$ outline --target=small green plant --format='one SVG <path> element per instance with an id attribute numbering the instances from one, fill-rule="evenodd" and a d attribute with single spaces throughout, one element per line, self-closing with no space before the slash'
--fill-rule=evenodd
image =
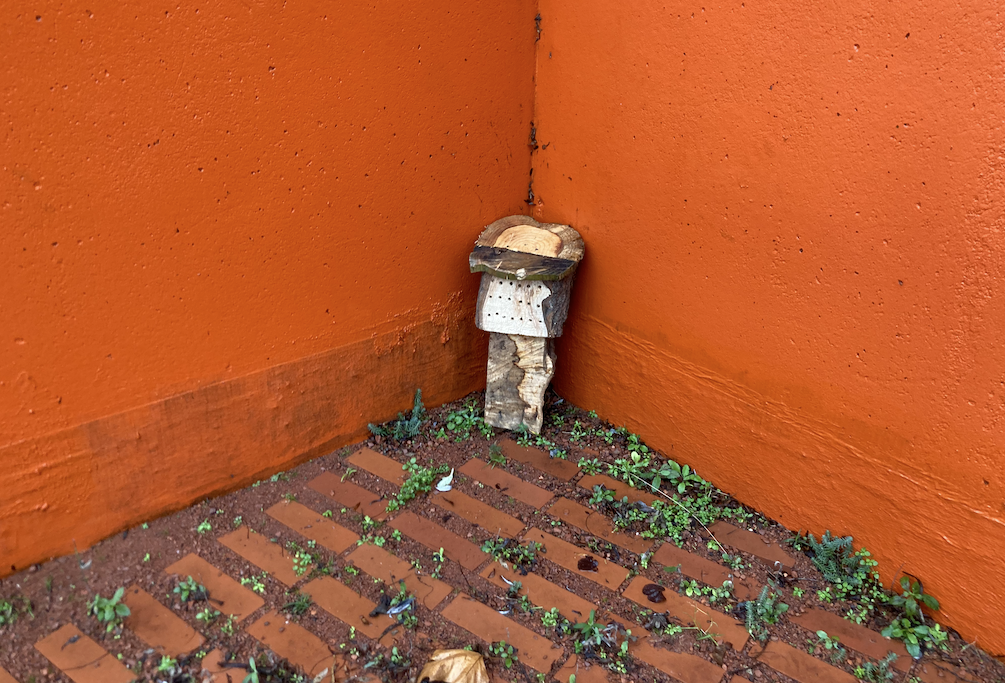
<path id="1" fill-rule="evenodd" d="M 442 571 L 442 567 L 445 560 L 444 548 L 442 546 L 438 551 L 433 554 L 432 558 L 435 565 L 431 575 L 434 578 L 440 578 Z"/>
<path id="2" fill-rule="evenodd" d="M 189 576 L 185 579 L 180 581 L 172 591 L 179 596 L 182 602 L 187 602 L 191 599 L 193 601 L 201 601 L 206 600 L 208 596 L 205 587 L 194 580 L 192 576 Z"/>
<path id="3" fill-rule="evenodd" d="M 445 421 L 447 430 L 455 434 L 455 441 L 460 442 L 471 438 L 471 432 L 476 429 L 486 438 L 491 438 L 494 434 L 492 427 L 485 422 L 481 414 L 477 401 L 468 399 L 459 410 L 448 413 Z"/>
<path id="4" fill-rule="evenodd" d="M 250 585 L 252 590 L 256 593 L 264 596 L 266 588 L 264 581 L 268 577 L 268 573 L 263 571 L 260 576 L 253 575 L 249 577 L 242 577 L 240 580 L 241 585 L 248 586 Z"/>
<path id="5" fill-rule="evenodd" d="M 243 524 L 243 518 L 240 514 L 233 519 L 232 524 L 235 528 L 239 527 Z"/>
<path id="6" fill-rule="evenodd" d="M 518 662 L 518 653 L 513 647 L 505 641 L 498 641 L 490 645 L 489 652 L 492 656 L 500 658 L 507 669 L 511 669 L 514 664 Z"/>
<path id="7" fill-rule="evenodd" d="M 297 502 L 297 495 L 291 492 L 287 492 L 283 497 L 287 502 Z"/>
<path id="8" fill-rule="evenodd" d="M 112 598 L 108 599 L 96 594 L 94 598 L 88 605 L 89 612 L 101 623 L 106 624 L 106 632 L 110 632 L 120 626 L 123 619 L 131 614 L 128 606 L 121 602 L 125 588 L 120 586 L 114 593 Z"/>
<path id="9" fill-rule="evenodd" d="M 793 596 L 798 599 L 802 598 L 805 592 L 803 588 L 797 586 L 792 589 Z"/>
<path id="10" fill-rule="evenodd" d="M 382 522 L 373 519 L 369 516 L 365 515 L 361 521 L 361 525 L 365 533 L 370 532 L 382 525 Z"/>
<path id="11" fill-rule="evenodd" d="M 241 683 L 260 683 L 259 673 L 257 669 L 257 665 L 254 657 L 249 659 L 248 673 Z"/>
<path id="12" fill-rule="evenodd" d="M 904 575 L 900 579 L 901 594 L 893 596 L 889 601 L 892 606 L 900 608 L 903 612 L 903 616 L 896 619 L 881 632 L 883 636 L 897 639 L 903 641 L 909 654 L 916 659 L 921 657 L 923 648 L 928 647 L 946 648 L 948 635 L 938 624 L 926 625 L 922 605 L 934 610 L 939 610 L 939 603 L 933 596 L 925 594 L 920 583 Z"/>
<path id="13" fill-rule="evenodd" d="M 891 669 L 891 665 L 896 661 L 897 655 L 891 652 L 885 657 L 877 663 L 869 662 L 865 662 L 859 665 L 854 668 L 854 675 L 859 679 L 868 683 L 887 683 L 894 680 L 894 673 Z"/>
<path id="14" fill-rule="evenodd" d="M 391 540 L 399 544 L 402 540 L 402 536 L 401 532 L 397 529 L 393 529 L 390 534 Z"/>
<path id="15" fill-rule="evenodd" d="M 831 653 L 831 657 L 832 661 L 840 661 L 844 659 L 846 655 L 845 649 L 839 645 L 839 638 L 830 636 L 826 631 L 819 630 L 815 632 L 818 639 L 817 643 L 827 651 Z"/>
<path id="16" fill-rule="evenodd" d="M 778 619 L 788 610 L 788 605 L 780 601 L 780 596 L 771 592 L 769 586 L 764 586 L 756 599 L 744 602 L 746 613 L 745 619 L 747 629 L 751 636 L 762 642 L 766 641 L 769 635 L 767 625 L 777 623 Z"/>
<path id="17" fill-rule="evenodd" d="M 13 604 L 9 601 L 4 599 L 0 599 L 0 626 L 12 624 L 17 618 L 17 613 Z"/>
<path id="18" fill-rule="evenodd" d="M 213 529 L 208 519 L 207 518 L 196 527 L 196 532 L 202 535 L 207 533 Z"/>
<path id="19" fill-rule="evenodd" d="M 553 607 L 549 611 L 543 612 L 541 617 L 542 625 L 546 628 L 553 628 L 558 626 L 560 618 L 559 612 L 557 608 Z"/>
<path id="20" fill-rule="evenodd" d="M 537 561 L 537 553 L 544 547 L 540 542 L 528 541 L 524 546 L 515 540 L 503 538 L 493 538 L 485 541 L 481 549 L 492 556 L 494 560 L 508 562 L 522 570 L 532 567 Z"/>
<path id="21" fill-rule="evenodd" d="M 219 617 L 221 613 L 214 609 L 208 607 L 196 614 L 196 619 L 203 622 L 208 626 Z"/>
<path id="22" fill-rule="evenodd" d="M 397 496 L 389 501 L 386 508 L 389 513 L 400 509 L 418 496 L 429 492 L 438 477 L 450 471 L 450 467 L 444 464 L 433 467 L 426 467 L 418 464 L 416 458 L 412 457 L 408 462 L 403 465 L 403 469 L 409 472 L 410 476 L 401 486 Z"/>
<path id="23" fill-rule="evenodd" d="M 310 595 L 297 590 L 292 595 L 289 601 L 283 605 L 282 610 L 286 613 L 293 616 L 301 616 L 306 613 L 312 603 L 312 599 Z"/>
<path id="24" fill-rule="evenodd" d="M 426 412 L 421 399 L 421 389 L 416 389 L 411 415 L 407 417 L 400 412 L 397 420 L 387 424 L 378 426 L 372 423 L 368 425 L 370 432 L 376 436 L 388 437 L 398 441 L 416 437 L 420 432 L 421 426 L 425 419 Z"/>
<path id="25" fill-rule="evenodd" d="M 233 636 L 235 632 L 236 619 L 235 615 L 231 614 L 221 626 L 220 629 L 223 634 L 227 636 Z"/>
<path id="26" fill-rule="evenodd" d="M 591 458 L 581 457 L 577 464 L 586 475 L 594 475 L 600 472 L 602 468 L 602 464 L 600 460 L 596 458 Z"/>
<path id="27" fill-rule="evenodd" d="M 329 519 L 333 517 L 333 513 L 329 508 L 322 513 L 322 517 L 327 518 Z"/>
<path id="28" fill-rule="evenodd" d="M 501 447 L 497 444 L 492 444 L 489 448 L 489 459 L 490 467 L 503 466 L 507 463 Z"/>
<path id="29" fill-rule="evenodd" d="M 302 550 L 297 550 L 294 556 L 294 572 L 299 577 L 304 575 L 310 568 L 314 559 L 310 554 Z"/>
<path id="30" fill-rule="evenodd" d="M 817 598 L 822 602 L 829 603 L 833 602 L 834 597 L 830 586 L 825 589 L 816 591 Z"/>
<path id="31" fill-rule="evenodd" d="M 344 567 L 345 572 L 353 576 L 358 576 L 359 572 L 359 569 L 353 565 L 349 564 Z"/>
<path id="32" fill-rule="evenodd" d="M 613 491 L 604 487 L 603 485 L 598 484 L 593 486 L 593 494 L 588 502 L 592 505 L 601 505 L 605 503 L 613 503 L 615 496 Z"/>
<path id="33" fill-rule="evenodd" d="M 162 656 L 157 668 L 157 672 L 168 672 L 173 669 L 177 666 L 177 660 L 169 656 L 163 655 Z"/>

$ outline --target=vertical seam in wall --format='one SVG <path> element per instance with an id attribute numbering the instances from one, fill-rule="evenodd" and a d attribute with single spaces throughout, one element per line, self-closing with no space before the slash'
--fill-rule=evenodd
<path id="1" fill-rule="evenodd" d="M 538 77 L 541 49 L 540 44 L 541 40 L 543 19 L 541 13 L 541 0 L 536 0 L 534 11 L 535 33 L 534 51 L 533 88 L 531 115 L 531 129 L 529 133 L 530 159 L 528 185 L 528 192 L 526 200 L 530 215 L 539 220 L 541 212 L 539 208 L 537 199 L 533 189 L 534 181 L 536 155 L 538 147 L 536 140 L 536 128 L 538 124 Z"/>

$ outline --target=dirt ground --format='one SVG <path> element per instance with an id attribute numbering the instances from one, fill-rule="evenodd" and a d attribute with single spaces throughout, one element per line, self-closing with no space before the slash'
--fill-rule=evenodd
<path id="1" fill-rule="evenodd" d="M 542 624 L 542 609 L 522 610 L 503 588 L 452 561 L 439 562 L 429 547 L 384 525 L 377 525 L 307 485 L 320 475 L 331 472 L 387 499 L 394 499 L 399 487 L 345 461 L 363 446 L 404 464 L 414 458 L 419 465 L 445 465 L 456 470 L 473 458 L 500 457 L 490 446 L 514 435 L 497 430 L 488 438 L 474 428 L 469 439 L 446 428 L 447 420 L 482 400 L 480 393 L 431 410 L 419 436 L 404 440 L 375 436 L 238 491 L 199 504 L 115 536 L 80 552 L 36 566 L 0 580 L 0 666 L 21 683 L 72 680 L 37 650 L 35 644 L 66 624 L 73 624 L 144 681 L 216 680 L 201 667 L 202 655 L 215 649 L 239 665 L 268 650 L 243 628 L 270 610 L 283 611 L 316 570 L 291 587 L 262 572 L 216 539 L 245 526 L 280 544 L 307 549 L 302 538 L 265 512 L 279 501 L 295 501 L 319 513 L 331 510 L 331 519 L 362 538 L 380 536 L 383 548 L 427 575 L 440 564 L 439 578 L 459 594 L 469 595 L 561 647 L 563 655 L 544 677 L 518 661 L 510 668 L 469 632 L 420 603 L 411 608 L 417 622 L 402 631 L 396 663 L 389 656 L 364 671 L 381 647 L 314 604 L 290 619 L 317 636 L 334 652 L 344 654 L 348 675 L 374 675 L 389 681 L 412 681 L 433 649 L 472 646 L 485 655 L 490 672 L 497 680 L 543 681 L 557 675 L 574 651 L 573 636 Z M 736 512 L 746 528 L 779 545 L 795 558 L 795 566 L 780 570 L 748 552 L 734 551 L 743 568 L 733 571 L 736 583 L 773 587 L 790 609 L 770 628 L 770 642 L 788 644 L 849 675 L 870 659 L 848 648 L 843 658 L 793 618 L 816 609 L 843 615 L 857 606 L 847 601 L 822 601 L 817 594 L 829 585 L 806 554 L 792 548 L 794 533 L 716 490 L 711 496 L 716 505 Z M 206 638 L 198 650 L 178 657 L 173 669 L 158 670 L 164 656 L 125 626 L 109 632 L 89 613 L 88 602 L 97 594 L 109 598 L 118 587 L 139 586 Z M 455 472 L 453 488 L 515 518 L 639 574 L 670 591 L 682 591 L 682 576 L 641 556 L 568 524 L 502 491 Z M 211 603 L 181 600 L 175 590 L 180 579 L 164 570 L 192 552 L 233 578 L 261 581 L 264 606 L 230 630 L 224 614 L 207 623 L 198 617 Z M 576 464 L 582 456 L 610 463 L 629 456 L 627 437 L 591 414 L 548 394 L 543 447 Z M 687 623 L 669 619 L 685 628 L 680 633 L 652 638 L 662 649 L 701 657 L 723 669 L 723 680 L 796 681 L 759 660 L 754 645 L 737 651 Z M 946 649 L 930 651 L 907 672 L 895 671 L 892 680 L 1005 681 L 1005 666 L 950 630 Z M 531 571 L 593 604 L 612 619 L 651 625 L 652 613 L 630 599 L 550 560 L 544 551 Z M 373 603 L 399 590 L 353 568 L 346 558 L 356 545 L 339 554 L 320 547 L 309 549 L 315 566 Z M 618 512 L 613 506 L 590 501 L 595 493 L 578 484 L 582 473 L 567 481 L 509 457 L 497 469 L 610 516 Z M 478 545 L 497 537 L 462 516 L 432 504 L 426 493 L 403 507 Z M 721 565 L 724 558 L 701 525 L 693 523 L 681 536 L 683 550 Z M 606 673 L 610 681 L 674 680 L 668 674 L 636 657 L 624 658 L 624 672 Z M 594 680 L 604 662 L 581 652 L 579 680 Z M 743 602 L 732 596 L 718 599 L 713 608 L 743 621 Z M 896 611 L 883 607 L 862 624 L 877 633 L 888 624 Z M 294 665 L 275 655 L 273 680 L 293 680 Z M 247 673 L 235 666 L 231 680 L 241 681 Z M 645 523 L 635 522 L 628 532 L 642 530 Z M 710 606 L 708 595 L 693 598 Z"/>

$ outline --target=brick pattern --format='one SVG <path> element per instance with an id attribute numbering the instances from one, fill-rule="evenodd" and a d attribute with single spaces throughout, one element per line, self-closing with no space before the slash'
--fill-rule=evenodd
<path id="1" fill-rule="evenodd" d="M 475 457 L 466 463 L 457 471 L 493 488 L 535 508 L 541 508 L 553 498 L 553 493 L 527 482 L 497 467 L 493 467 Z"/>
<path id="2" fill-rule="evenodd" d="M 299 503 L 283 501 L 271 507 L 266 511 L 269 516 L 289 527 L 303 536 L 338 554 L 355 544 L 360 539 L 356 534 L 342 526 L 329 520 L 313 510 Z"/>
<path id="3" fill-rule="evenodd" d="M 204 638 L 171 610 L 160 603 L 152 596 L 135 585 L 126 590 L 122 600 L 129 608 L 131 613 L 124 621 L 124 625 L 150 646 L 163 655 L 175 657 L 197 649 L 203 644 Z"/>
<path id="4" fill-rule="evenodd" d="M 741 651 L 749 638 L 744 626 L 729 616 L 666 588 L 663 603 L 650 603 L 641 588 L 650 581 L 640 575 L 625 585 L 630 571 L 537 528 L 525 529 L 525 523 L 460 491 L 431 495 L 431 503 L 495 534 L 542 543 L 547 550 L 540 557 L 649 609 L 667 613 L 688 625 L 694 624 Z M 344 559 L 387 584 L 390 593 L 402 579 L 421 605 L 489 643 L 504 640 L 518 650 L 520 662 L 545 674 L 567 653 L 551 641 L 464 593 L 449 598 L 459 588 L 415 571 L 407 561 L 371 544 L 359 545 Z M 585 621 L 597 605 L 536 573 L 520 575 L 502 563 L 494 562 L 474 544 L 430 519 L 405 510 L 389 519 L 389 525 L 435 551 L 443 547 L 447 558 L 472 571 L 486 564 L 479 575 L 505 592 L 519 580 L 518 593 L 545 610 L 554 607 L 571 622 Z M 580 530 L 639 554 L 653 545 L 645 539 L 616 531 L 604 515 L 525 481 L 474 458 L 458 471 L 538 509 L 550 503 L 547 513 Z M 358 665 L 334 654 L 315 634 L 272 611 L 256 619 L 245 631 L 314 677 L 327 669 L 365 681 Z M 100 646 L 68 624 L 35 646 L 77 683 L 127 683 L 134 676 Z M 388 615 L 369 616 L 375 605 L 348 586 L 325 575 L 301 587 L 323 611 L 385 647 L 404 641 L 403 627 Z M 154 598 L 133 585 L 125 597 L 134 614 L 124 624 L 160 652 L 174 656 L 193 651 L 203 644 L 203 637 Z M 629 653 L 683 683 L 721 683 L 725 670 L 701 657 L 662 649 L 659 640 L 633 621 L 601 612 L 598 621 L 623 623 L 638 638 L 629 644 Z M 211 606 L 241 621 L 264 606 L 261 598 L 193 553 L 169 566 L 165 573 L 192 577 L 208 589 Z M 267 511 L 272 518 L 339 555 L 357 543 L 359 536 L 298 502 L 279 502 Z M 771 642 L 765 648 L 756 643 L 751 654 L 763 664 L 801 682 L 852 683 L 855 678 L 819 659 L 781 643 Z M 218 541 L 289 587 L 302 580 L 293 570 L 293 556 L 268 538 L 244 528 L 222 536 Z M 813 610 L 791 618 L 808 630 L 824 630 L 855 651 L 876 658 L 903 647 L 830 613 Z M 310 487 L 346 507 L 380 520 L 386 518 L 386 499 L 329 471 L 308 483 Z M 716 586 L 731 577 L 728 568 L 668 544 L 659 548 L 652 558 L 663 566 L 679 566 L 682 574 Z M 768 544 L 757 535 L 720 522 L 711 528 L 722 543 L 751 553 L 763 561 L 791 566 L 792 560 L 777 544 Z M 503 447 L 509 456 L 559 478 L 570 479 L 579 472 L 571 462 L 553 459 L 539 449 L 523 448 L 510 441 Z M 351 464 L 397 485 L 405 479 L 399 463 L 369 449 L 362 449 L 348 459 Z M 573 653 L 555 676 L 562 683 L 575 674 L 579 683 L 603 683 L 610 680 L 607 670 L 597 665 L 587 668 Z M 591 475 L 578 481 L 585 490 L 600 484 L 633 501 L 647 502 L 648 496 L 604 475 Z M 218 667 L 222 654 L 215 650 L 202 660 L 213 683 L 224 683 L 232 671 Z M 929 666 L 920 675 L 925 682 L 963 680 L 949 669 Z M 754 595 L 759 587 L 734 580 L 734 588 L 740 600 Z M 596 572 L 578 568 L 585 556 L 597 560 Z"/>
<path id="5" fill-rule="evenodd" d="M 466 569 L 473 570 L 482 565 L 489 557 L 481 551 L 480 547 L 425 518 L 408 511 L 396 516 L 389 524 L 411 538 L 421 543 L 435 552 L 442 547 L 447 558 L 457 562 Z"/>
<path id="6" fill-rule="evenodd" d="M 547 453 L 538 448 L 521 446 L 511 439 L 505 438 L 498 442 L 505 457 L 522 462 L 562 480 L 569 481 L 579 472 L 579 467 L 571 461 L 552 457 Z"/>
<path id="7" fill-rule="evenodd" d="M 652 582 L 644 576 L 638 576 L 623 590 L 623 596 L 644 607 L 656 611 L 665 611 L 687 625 L 693 625 L 713 634 L 727 642 L 736 650 L 742 650 L 750 636 L 745 627 L 734 619 L 707 606 L 689 599 L 679 594 L 672 587 L 664 590 L 665 601 L 661 603 L 652 603 L 642 591 L 643 587 Z"/>
<path id="8" fill-rule="evenodd" d="M 349 463 L 378 477 L 399 486 L 405 482 L 409 475 L 403 468 L 401 463 L 376 452 L 364 446 L 347 459 Z"/>
<path id="9" fill-rule="evenodd" d="M 776 562 L 788 568 L 794 567 L 794 559 L 787 553 L 777 543 L 768 541 L 758 534 L 734 526 L 723 521 L 719 521 L 709 527 L 709 530 L 721 544 L 752 554 L 773 567 Z"/>
<path id="10" fill-rule="evenodd" d="M 265 571 L 281 582 L 288 586 L 294 585 L 300 577 L 294 571 L 294 557 L 285 551 L 281 545 L 269 541 L 266 537 L 247 528 L 241 528 L 218 539 L 221 544 L 227 547 L 251 563 Z M 306 571 L 310 572 L 313 567 L 308 567 Z"/>
<path id="11" fill-rule="evenodd" d="M 242 621 L 264 605 L 263 599 L 195 554 L 190 554 L 165 569 L 167 575 L 176 575 L 181 579 L 191 576 L 197 582 L 205 587 L 209 595 L 209 604 L 226 616 L 233 615 L 237 621 Z"/>
<path id="12" fill-rule="evenodd" d="M 644 553 L 652 546 L 652 542 L 637 536 L 615 531 L 611 520 L 604 515 L 567 498 L 561 497 L 547 509 L 547 513 L 590 534 L 638 554 Z"/>
<path id="13" fill-rule="evenodd" d="M 849 673 L 838 669 L 800 650 L 794 648 L 784 643 L 771 641 L 755 655 L 751 653 L 755 658 L 776 670 L 802 683 L 856 683 L 857 679 Z"/>
<path id="14" fill-rule="evenodd" d="M 301 591 L 310 594 L 314 602 L 332 616 L 350 626 L 354 627 L 369 638 L 376 640 L 380 639 L 386 634 L 392 635 L 396 622 L 388 615 L 368 616 L 376 605 L 340 582 L 330 577 L 323 576 L 307 584 Z"/>
<path id="15" fill-rule="evenodd" d="M 813 632 L 820 630 L 824 631 L 831 637 L 839 638 L 841 645 L 878 660 L 884 658 L 890 651 L 899 655 L 892 667 L 905 672 L 911 667 L 911 659 L 902 643 L 885 638 L 878 633 L 835 614 L 817 609 L 811 609 L 800 615 L 790 615 L 789 620 Z"/>
<path id="16" fill-rule="evenodd" d="M 484 529 L 491 534 L 514 538 L 523 531 L 525 524 L 519 520 L 457 490 L 432 496 L 432 502 L 443 509 L 459 515 L 468 521 Z"/>
<path id="17" fill-rule="evenodd" d="M 656 494 L 632 487 L 627 483 L 603 474 L 586 475 L 579 480 L 578 485 L 589 491 L 593 491 L 595 485 L 600 485 L 614 492 L 617 499 L 628 498 L 629 503 L 636 503 L 640 502 L 649 505 L 658 497 Z"/>
<path id="18" fill-rule="evenodd" d="M 535 528 L 530 530 L 524 535 L 524 539 L 541 543 L 545 546 L 547 552 L 539 556 L 581 576 L 612 590 L 617 590 L 629 574 L 629 570 L 552 535 Z M 579 569 L 580 560 L 587 557 L 595 559 L 597 563 L 597 571 L 587 571 Z"/>
<path id="19" fill-rule="evenodd" d="M 274 612 L 269 612 L 247 628 L 247 632 L 267 647 L 301 668 L 313 677 L 333 664 L 331 652 L 325 644 L 316 636 L 297 624 L 286 620 L 284 616 Z"/>
<path id="20" fill-rule="evenodd" d="M 595 605 L 582 597 L 550 582 L 537 574 L 531 573 L 524 575 L 504 567 L 499 562 L 495 562 L 481 571 L 479 575 L 507 591 L 512 587 L 504 579 L 514 583 L 518 582 L 522 585 L 518 594 L 526 595 L 533 604 L 548 610 L 556 606 L 562 615 L 573 623 L 585 621 L 589 618 L 591 611 L 597 609 Z"/>
<path id="21" fill-rule="evenodd" d="M 67 624 L 35 644 L 35 648 L 75 683 L 129 683 L 135 679 L 135 675 L 100 645 L 82 633 L 73 624 Z"/>
<path id="22" fill-rule="evenodd" d="M 751 579 L 741 579 L 735 576 L 724 566 L 688 552 L 670 543 L 665 543 L 653 554 L 653 560 L 666 567 L 678 566 L 682 574 L 710 585 L 718 587 L 728 580 L 733 582 L 734 594 L 738 600 L 749 600 L 756 596 L 760 590 L 761 586 Z"/>
<path id="23" fill-rule="evenodd" d="M 407 590 L 413 594 L 426 608 L 433 609 L 453 590 L 448 584 L 429 576 L 419 576 L 408 562 L 397 557 L 382 549 L 372 545 L 361 545 L 346 558 L 371 576 L 383 580 L 388 586 L 390 591 L 394 592 L 400 581 L 404 581 Z"/>
<path id="24" fill-rule="evenodd" d="M 310 488 L 330 498 L 337 504 L 382 522 L 387 516 L 386 507 L 388 502 L 383 497 L 348 481 L 342 481 L 340 476 L 330 472 L 325 472 L 308 483 Z"/>
<path id="25" fill-rule="evenodd" d="M 0 667 L 0 683 L 18 683 L 6 670 Z"/>
<path id="26" fill-rule="evenodd" d="M 521 662 L 540 672 L 548 673 L 563 651 L 555 646 L 546 638 L 501 615 L 491 608 L 465 595 L 459 595 L 440 612 L 444 617 L 488 643 L 505 641 L 518 650 L 518 657 Z"/>

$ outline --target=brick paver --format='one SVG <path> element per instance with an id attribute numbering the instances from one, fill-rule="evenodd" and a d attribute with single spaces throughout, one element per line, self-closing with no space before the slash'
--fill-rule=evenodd
<path id="1" fill-rule="evenodd" d="M 548 560 L 574 573 L 612 590 L 616 590 L 629 575 L 629 570 L 570 543 L 533 527 L 524 536 L 525 540 L 537 542 L 544 545 L 546 551 L 537 557 Z M 580 560 L 588 557 L 596 560 L 597 566 L 596 572 L 579 569 Z"/>
<path id="2" fill-rule="evenodd" d="M 519 520 L 459 491 L 453 491 L 432 496 L 432 502 L 443 509 L 459 515 L 470 522 L 484 529 L 491 534 L 504 536 L 512 538 L 518 535 L 524 529 L 525 524 Z"/>
<path id="3" fill-rule="evenodd" d="M 404 580 L 406 588 L 427 608 L 433 609 L 448 595 L 452 592 L 452 587 L 445 583 L 429 576 L 419 576 L 408 562 L 395 556 L 384 550 L 373 545 L 364 544 L 348 555 L 347 559 L 371 576 L 383 580 L 388 586 L 388 591 L 395 592 L 400 581 Z"/>
<path id="4" fill-rule="evenodd" d="M 488 643 L 505 641 L 518 650 L 519 661 L 538 671 L 547 673 L 564 651 L 553 646 L 550 640 L 503 616 L 489 607 L 464 595 L 459 595 L 442 610 L 442 615 L 457 625 Z"/>
<path id="5" fill-rule="evenodd" d="M 579 480 L 578 485 L 592 492 L 595 485 L 600 485 L 614 492 L 617 500 L 628 497 L 629 503 L 641 502 L 650 506 L 658 496 L 653 492 L 631 487 L 628 483 L 603 474 L 587 475 Z"/>
<path id="6" fill-rule="evenodd" d="M 243 671 L 240 675 L 237 670 L 219 666 L 225 659 L 225 653 L 219 649 L 214 649 L 204 656 L 200 661 L 200 667 L 209 673 L 211 678 L 211 683 L 241 683 L 233 679 L 237 678 L 243 679 Z M 227 675 L 228 671 L 232 674 L 229 681 Z"/>
<path id="7" fill-rule="evenodd" d="M 219 538 L 219 542 L 258 567 L 268 572 L 275 578 L 287 586 L 293 586 L 300 578 L 294 571 L 294 559 L 292 554 L 288 553 L 277 543 L 273 543 L 261 534 L 253 532 L 246 528 L 242 528 Z M 313 567 L 307 567 L 309 572 Z"/>
<path id="8" fill-rule="evenodd" d="M 405 482 L 409 475 L 403 468 L 402 463 L 376 452 L 369 448 L 363 446 L 346 460 L 356 467 L 371 473 L 380 478 L 399 486 Z"/>
<path id="9" fill-rule="evenodd" d="M 19 683 L 7 671 L 0 667 L 0 683 Z"/>
<path id="10" fill-rule="evenodd" d="M 183 620 L 138 586 L 134 585 L 126 589 L 122 602 L 128 606 L 131 613 L 124 621 L 124 625 L 142 640 L 162 654 L 174 657 L 195 650 L 203 644 L 204 638 Z"/>
<path id="11" fill-rule="evenodd" d="M 884 637 L 878 633 L 835 614 L 820 609 L 811 609 L 800 615 L 789 614 L 789 620 L 815 633 L 819 630 L 825 631 L 829 636 L 838 638 L 841 645 L 878 660 L 884 658 L 890 651 L 899 655 L 892 666 L 902 671 L 906 671 L 910 668 L 911 660 L 903 644 Z"/>
<path id="12" fill-rule="evenodd" d="M 912 675 L 917 677 L 924 683 L 982 683 L 973 677 L 967 674 L 960 668 L 946 662 L 937 662 L 921 660 L 914 668 Z"/>
<path id="13" fill-rule="evenodd" d="M 340 553 L 357 542 L 359 538 L 355 533 L 324 517 L 319 513 L 299 503 L 283 501 L 272 506 L 266 511 L 269 516 L 294 530 L 305 537 L 336 553 Z"/>
<path id="14" fill-rule="evenodd" d="M 224 615 L 232 615 L 240 622 L 264 605 L 264 600 L 232 578 L 195 554 L 190 554 L 165 569 L 165 574 L 176 575 L 182 580 L 190 576 L 198 583 L 204 586 L 208 592 L 210 605 Z"/>
<path id="15" fill-rule="evenodd" d="M 349 481 L 342 481 L 341 476 L 331 472 L 325 472 L 309 482 L 308 486 L 314 490 L 330 498 L 338 504 L 375 520 L 382 521 L 387 517 L 387 501 L 378 495 Z"/>
<path id="16" fill-rule="evenodd" d="M 826 663 L 801 650 L 792 647 L 779 641 L 770 641 L 762 649 L 755 644 L 750 655 L 755 659 L 788 676 L 802 683 L 856 683 L 857 679 L 850 674 Z"/>
<path id="17" fill-rule="evenodd" d="M 604 515 L 567 498 L 561 497 L 547 509 L 547 513 L 586 532 L 629 550 L 638 554 L 645 552 L 651 547 L 653 542 L 637 536 L 615 531 L 611 520 Z"/>
<path id="18" fill-rule="evenodd" d="M 556 673 L 554 678 L 560 683 L 569 683 L 570 677 L 574 675 L 576 683 L 608 683 L 608 670 L 599 664 L 595 663 L 588 668 L 583 664 L 578 661 L 578 656 L 573 653 Z"/>
<path id="19" fill-rule="evenodd" d="M 247 628 L 247 632 L 271 650 L 303 669 L 312 677 L 333 665 L 333 658 L 329 649 L 321 639 L 295 623 L 287 621 L 284 616 L 275 612 L 269 612 Z"/>
<path id="20" fill-rule="evenodd" d="M 623 596 L 648 609 L 658 612 L 668 612 L 672 616 L 687 624 L 696 626 L 723 639 L 737 650 L 742 649 L 748 640 L 749 635 L 745 627 L 733 618 L 702 604 L 678 594 L 673 588 L 667 587 L 664 591 L 665 602 L 659 603 L 652 603 L 642 591 L 643 587 L 652 582 L 646 577 L 638 576 L 623 590 Z"/>
<path id="21" fill-rule="evenodd" d="M 718 521 L 709 527 L 709 530 L 721 544 L 738 549 L 756 556 L 773 567 L 777 563 L 790 568 L 794 566 L 794 559 L 775 542 L 770 542 L 758 534 L 734 526 L 722 521 Z"/>
<path id="22" fill-rule="evenodd" d="M 547 453 L 538 448 L 521 446 L 511 439 L 505 438 L 498 441 L 504 455 L 508 458 L 528 464 L 559 479 L 567 481 L 572 479 L 579 471 L 579 467 L 571 461 L 552 457 Z"/>
<path id="23" fill-rule="evenodd" d="M 672 652 L 654 645 L 650 642 L 652 638 L 651 634 L 637 624 L 627 623 L 626 627 L 639 639 L 629 645 L 629 652 L 634 656 L 684 683 L 719 683 L 724 674 L 723 669 L 698 656 L 685 653 Z"/>
<path id="24" fill-rule="evenodd" d="M 470 571 L 480 566 L 488 559 L 487 555 L 481 551 L 480 547 L 431 521 L 406 510 L 391 520 L 388 524 L 411 538 L 421 543 L 435 552 L 442 547 L 447 558 L 457 562 Z"/>
<path id="25" fill-rule="evenodd" d="M 129 683 L 137 677 L 96 642 L 82 633 L 73 624 L 67 624 L 35 644 L 35 648 L 65 674 L 76 683 Z"/>
<path id="26" fill-rule="evenodd" d="M 665 543 L 653 554 L 653 559 L 658 563 L 667 567 L 679 566 L 681 574 L 719 588 L 727 579 L 733 582 L 734 594 L 738 600 L 749 600 L 756 596 L 761 587 L 752 579 L 748 578 L 742 579 L 735 577 L 729 569 L 714 562 L 688 552 L 670 543 Z"/>
<path id="27" fill-rule="evenodd" d="M 554 497 L 551 492 L 523 480 L 498 467 L 493 467 L 481 460 L 474 458 L 465 463 L 458 471 L 515 499 L 537 508 L 541 507 L 546 504 Z"/>
<path id="28" fill-rule="evenodd" d="M 494 562 L 480 572 L 480 576 L 508 591 L 510 586 L 504 579 L 521 584 L 520 595 L 526 595 L 533 604 L 548 610 L 556 606 L 562 615 L 574 623 L 585 621 L 589 618 L 591 610 L 595 610 L 596 606 L 589 601 L 533 573 L 522 575 L 510 569 L 504 568 L 499 562 Z"/>
<path id="29" fill-rule="evenodd" d="M 393 618 L 386 615 L 368 616 L 376 605 L 360 595 L 344 584 L 328 576 L 322 576 L 303 587 L 302 591 L 310 594 L 315 603 L 331 615 L 372 639 L 387 642 L 385 631 L 397 623 Z M 395 628 L 387 633 L 392 635 Z M 400 625 L 396 627 L 397 631 L 401 629 Z"/>

